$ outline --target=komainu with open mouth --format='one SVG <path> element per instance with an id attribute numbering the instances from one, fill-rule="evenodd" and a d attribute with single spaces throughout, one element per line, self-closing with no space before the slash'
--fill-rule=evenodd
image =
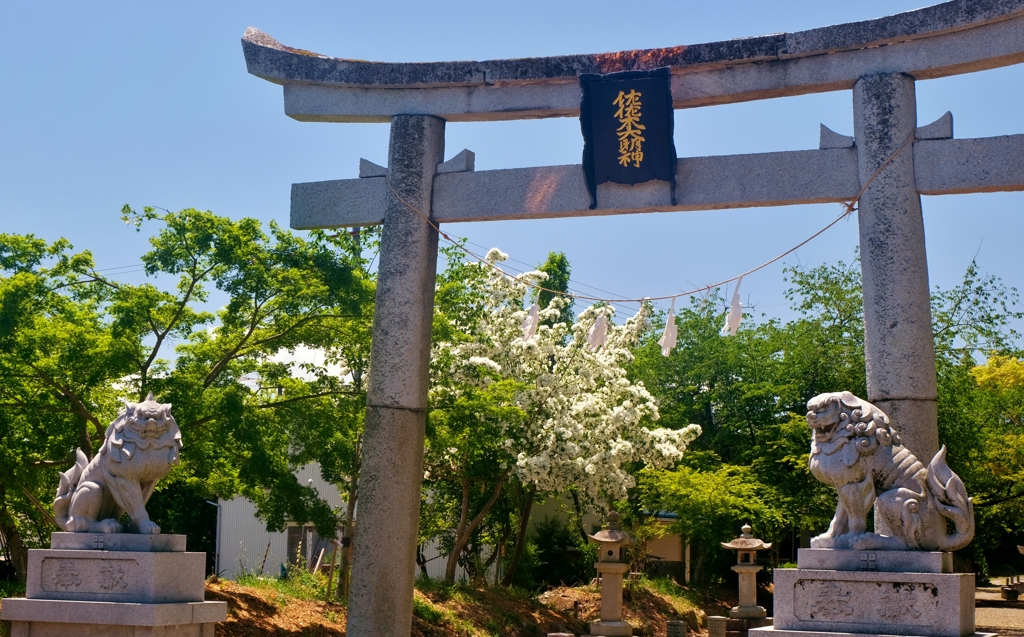
<path id="1" fill-rule="evenodd" d="M 912 452 L 900 444 L 900 438 L 880 409 L 848 392 L 820 394 L 808 402 L 807 422 L 813 433 L 809 463 L 812 474 L 819 480 L 836 488 L 839 497 L 836 512 L 827 532 L 812 539 L 811 548 L 870 550 L 957 550 L 967 545 L 975 535 L 974 508 L 961 480 L 946 464 L 944 446 L 925 468 Z M 867 516 L 877 501 L 877 514 L 892 534 L 882 535 L 867 531 Z M 949 521 L 955 530 L 950 532 Z"/>
<path id="2" fill-rule="evenodd" d="M 182 446 L 180 430 L 170 412 L 172 404 L 159 404 L 150 393 L 142 403 L 129 403 L 106 430 L 102 447 L 90 462 L 80 448 L 75 466 L 61 474 L 54 510 L 56 521 L 63 530 L 69 532 L 120 533 L 123 529 L 118 519 L 126 512 L 131 520 L 128 531 L 146 534 L 160 534 L 160 527 L 150 520 L 145 508 L 157 481 L 166 476 L 179 461 L 179 452 Z"/>

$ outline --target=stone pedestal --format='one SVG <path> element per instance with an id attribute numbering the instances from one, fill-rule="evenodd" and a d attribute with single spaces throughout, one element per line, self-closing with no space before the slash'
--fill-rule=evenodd
<path id="1" fill-rule="evenodd" d="M 594 565 L 601 576 L 601 598 L 600 621 L 590 623 L 590 636 L 595 637 L 601 636 L 608 637 L 630 637 L 632 633 L 632 627 L 628 622 L 622 621 L 623 577 L 629 570 L 629 563 L 598 562 Z"/>
<path id="2" fill-rule="evenodd" d="M 944 637 L 967 637 L 975 634 L 974 597 L 974 574 L 951 572 L 949 554 L 912 551 L 875 551 L 869 552 L 801 549 L 798 554 L 798 569 L 776 569 L 774 573 L 774 626 L 752 629 L 750 637 L 771 637 L 767 633 L 781 633 L 787 637 L 839 637 L 847 635 L 890 635 Z M 808 568 L 804 565 L 822 566 L 830 565 L 844 569 Z"/>
<path id="3" fill-rule="evenodd" d="M 731 569 L 739 574 L 739 605 L 731 609 L 729 615 L 730 619 L 763 619 L 767 617 L 766 608 L 756 605 L 756 573 L 762 570 L 761 566 L 754 564 L 736 564 Z"/>
<path id="4" fill-rule="evenodd" d="M 130 534 L 91 534 L 53 533 L 50 544 L 61 549 L 29 550 L 26 599 L 3 599 L 1 618 L 12 622 L 12 637 L 184 637 L 213 637 L 215 624 L 226 619 L 226 602 L 204 602 L 205 553 L 185 553 L 185 536 L 142 536 Z"/>
<path id="5" fill-rule="evenodd" d="M 712 616 L 708 618 L 708 637 L 748 637 L 749 631 L 752 629 L 765 626 L 771 626 L 772 622 L 772 618 L 748 619 L 739 619 L 716 616 Z"/>
<path id="6" fill-rule="evenodd" d="M 855 571 L 873 571 L 907 573 L 953 573 L 952 553 L 933 551 L 870 551 L 819 549 L 798 549 L 797 569 Z"/>

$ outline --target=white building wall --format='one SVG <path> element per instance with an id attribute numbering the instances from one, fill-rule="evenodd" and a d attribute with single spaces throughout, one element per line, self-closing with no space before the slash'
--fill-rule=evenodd
<path id="1" fill-rule="evenodd" d="M 234 580 L 243 572 L 252 572 L 270 576 L 279 575 L 281 563 L 287 563 L 287 532 L 270 533 L 263 522 L 256 517 L 256 504 L 240 496 L 229 500 L 218 499 L 220 509 L 217 570 L 219 575 Z M 319 496 L 336 509 L 344 508 L 345 504 L 337 488 L 323 480 L 318 463 L 314 463 L 298 469 L 296 476 L 301 484 L 309 484 L 310 479 Z"/>

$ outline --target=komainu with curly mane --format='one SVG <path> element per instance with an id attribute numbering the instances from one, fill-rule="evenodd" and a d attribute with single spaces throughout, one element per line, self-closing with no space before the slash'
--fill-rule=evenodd
<path id="1" fill-rule="evenodd" d="M 944 446 L 925 468 L 910 450 L 902 446 L 897 432 L 890 426 L 889 419 L 880 409 L 848 392 L 820 394 L 808 402 L 807 422 L 813 433 L 809 463 L 812 474 L 819 480 L 836 488 L 839 497 L 836 512 L 827 532 L 812 539 L 811 548 L 870 550 L 930 550 L 952 551 L 965 547 L 975 535 L 974 508 L 961 480 L 946 464 Z M 877 502 L 876 512 L 892 535 L 882 535 L 867 531 L 867 516 Z"/>
<path id="2" fill-rule="evenodd" d="M 77 461 L 74 467 L 61 474 L 54 510 L 57 524 L 66 532 L 120 533 L 123 529 L 118 519 L 126 512 L 131 520 L 128 531 L 146 534 L 160 534 L 160 527 L 150 520 L 145 507 L 157 481 L 165 477 L 179 460 L 179 452 L 182 446 L 180 430 L 170 412 L 172 404 L 159 404 L 150 393 L 142 403 L 128 403 L 106 431 L 100 452 L 89 461 L 81 449 L 77 449 Z"/>

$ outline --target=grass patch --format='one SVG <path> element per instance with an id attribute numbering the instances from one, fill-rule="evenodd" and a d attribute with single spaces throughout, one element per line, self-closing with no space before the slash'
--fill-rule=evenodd
<path id="1" fill-rule="evenodd" d="M 439 624 L 444 617 L 444 613 L 430 602 L 419 598 L 414 598 L 413 603 L 413 614 L 427 622 L 433 624 Z"/>
<path id="2" fill-rule="evenodd" d="M 436 605 L 429 600 L 415 597 L 413 601 L 413 615 L 434 626 L 448 627 L 453 629 L 460 635 L 480 635 L 471 622 L 462 619 L 450 610 Z"/>
<path id="3" fill-rule="evenodd" d="M 672 579 L 668 577 L 663 577 L 649 578 L 645 576 L 635 582 L 633 585 L 664 596 L 674 598 L 676 602 L 695 609 L 700 607 L 703 597 L 702 593 L 695 588 L 681 586 Z"/>
<path id="4" fill-rule="evenodd" d="M 287 571 L 287 577 L 267 577 L 251 574 L 240 575 L 237 579 L 238 584 L 255 588 L 273 591 L 277 593 L 277 605 L 281 607 L 286 606 L 288 597 L 309 601 L 324 600 L 326 596 L 327 577 L 320 573 L 310 573 L 303 568 L 289 567 Z"/>

